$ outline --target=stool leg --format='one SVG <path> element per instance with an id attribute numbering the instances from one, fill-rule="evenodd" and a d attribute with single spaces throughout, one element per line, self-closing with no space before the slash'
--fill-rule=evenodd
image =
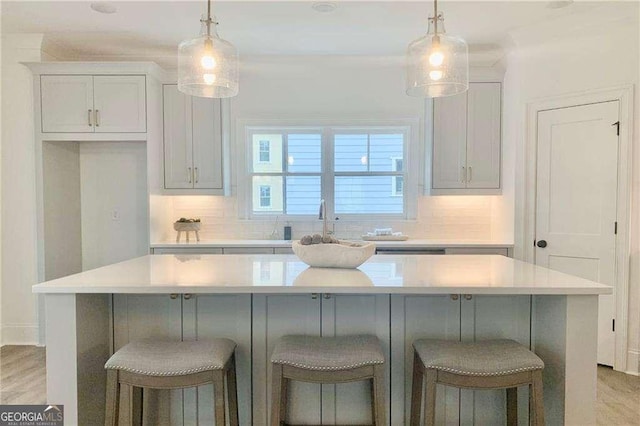
<path id="1" fill-rule="evenodd" d="M 105 426 L 115 426 L 118 424 L 119 408 L 120 389 L 118 381 L 118 371 L 110 369 L 107 372 L 106 399 L 105 410 Z"/>
<path id="2" fill-rule="evenodd" d="M 419 426 L 420 422 L 423 384 L 424 373 L 421 359 L 414 349 L 413 375 L 412 380 L 411 411 L 410 414 L 410 426 Z"/>
<path id="3" fill-rule="evenodd" d="M 282 402 L 284 384 L 285 380 L 282 376 L 282 365 L 278 364 L 272 364 L 272 382 L 271 405 L 271 420 L 270 422 L 271 426 L 281 426 L 284 422 L 284 417 L 282 414 Z"/>
<path id="4" fill-rule="evenodd" d="M 133 426 L 133 386 L 126 384 L 120 383 L 120 396 L 121 400 L 120 413 L 120 420 L 122 420 L 122 424 L 118 419 L 116 424 L 123 426 Z"/>
<path id="5" fill-rule="evenodd" d="M 425 400 L 424 421 L 424 426 L 435 426 L 436 396 L 437 372 L 435 369 L 427 369 L 425 374 L 426 378 Z"/>
<path id="6" fill-rule="evenodd" d="M 532 373 L 532 383 L 530 386 L 530 401 L 532 417 L 532 424 L 535 426 L 545 426 L 544 414 L 543 393 L 542 370 L 537 370 Z"/>
<path id="7" fill-rule="evenodd" d="M 518 407 L 517 392 L 517 388 L 507 388 L 506 391 L 507 420 L 507 426 L 517 426 L 518 422 Z"/>
<path id="8" fill-rule="evenodd" d="M 226 372 L 227 376 L 227 387 L 229 407 L 230 426 L 238 426 L 239 422 L 238 415 L 237 392 L 236 374 L 235 359 L 235 354 L 233 354 L 230 361 L 230 364 Z"/>
<path id="9" fill-rule="evenodd" d="M 131 392 L 132 397 L 131 401 L 131 411 L 132 415 L 131 418 L 131 422 L 133 426 L 142 426 L 143 402 L 143 389 L 139 387 L 132 387 Z"/>
<path id="10" fill-rule="evenodd" d="M 225 387 L 224 374 L 222 370 L 213 371 L 214 404 L 215 424 L 217 426 L 226 426 L 225 413 Z"/>
<path id="11" fill-rule="evenodd" d="M 384 364 L 379 364 L 374 366 L 374 376 L 372 381 L 373 391 L 375 397 L 372 402 L 375 408 L 375 413 L 374 422 L 375 426 L 386 426 L 386 408 L 384 391 L 385 369 Z"/>

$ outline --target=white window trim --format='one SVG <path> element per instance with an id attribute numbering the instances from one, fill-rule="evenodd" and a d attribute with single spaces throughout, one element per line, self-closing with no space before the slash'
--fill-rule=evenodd
<path id="1" fill-rule="evenodd" d="M 338 131 L 368 132 L 385 130 L 394 133 L 401 129 L 405 134 L 404 159 L 404 214 L 344 214 L 339 216 L 342 223 L 366 220 L 392 220 L 400 222 L 415 222 L 417 214 L 417 200 L 423 189 L 423 165 L 424 143 L 420 143 L 424 138 L 424 130 L 422 121 L 418 119 L 400 119 L 332 120 L 328 119 L 304 120 L 257 119 L 238 119 L 236 125 L 236 134 L 242 142 L 236 144 L 238 151 L 237 176 L 238 210 L 241 219 L 258 220 L 273 220 L 277 217 L 292 222 L 307 222 L 315 219 L 315 215 L 287 215 L 281 212 L 252 212 L 252 155 L 251 144 L 253 134 L 270 132 L 294 132 L 321 133 L 323 140 L 323 162 L 321 174 L 321 184 L 327 198 L 326 203 L 328 218 L 335 217 L 333 202 L 333 174 L 325 173 L 333 155 L 333 143 L 324 144 L 326 140 Z"/>

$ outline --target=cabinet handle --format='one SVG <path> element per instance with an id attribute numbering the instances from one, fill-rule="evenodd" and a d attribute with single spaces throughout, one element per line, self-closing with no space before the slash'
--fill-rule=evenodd
<path id="1" fill-rule="evenodd" d="M 467 175 L 467 182 L 471 182 L 472 178 L 472 166 L 469 166 L 467 172 L 468 172 Z"/>
<path id="2" fill-rule="evenodd" d="M 91 128 L 92 124 L 93 126 L 92 121 L 92 109 L 88 109 L 88 124 Z"/>
<path id="3" fill-rule="evenodd" d="M 459 295 L 457 294 L 451 294 L 450 296 L 451 300 L 456 301 L 459 299 Z"/>
<path id="4" fill-rule="evenodd" d="M 188 169 L 188 183 L 192 184 L 192 174 L 191 167 L 186 168 Z"/>
<path id="5" fill-rule="evenodd" d="M 172 293 L 171 295 L 170 293 L 170 298 L 173 299 L 177 299 L 178 295 L 179 294 Z"/>
<path id="6" fill-rule="evenodd" d="M 465 168 L 466 167 L 462 166 L 462 173 L 461 182 L 464 183 L 465 183 L 465 179 L 466 175 Z"/>
<path id="7" fill-rule="evenodd" d="M 95 111 L 95 126 L 98 127 L 99 127 L 99 111 L 97 108 Z"/>
<path id="8" fill-rule="evenodd" d="M 324 299 L 328 299 L 327 300 L 331 298 L 331 294 L 330 293 L 326 293 L 323 295 Z"/>
<path id="9" fill-rule="evenodd" d="M 473 296 L 470 294 L 465 294 L 464 296 L 465 300 L 472 300 Z"/>
<path id="10" fill-rule="evenodd" d="M 318 294 L 316 293 L 312 293 L 311 296 L 312 300 L 313 298 L 314 300 L 318 298 Z"/>
<path id="11" fill-rule="evenodd" d="M 194 170 L 195 179 L 195 183 L 198 183 L 199 181 L 199 172 L 198 167 L 195 167 Z"/>
<path id="12" fill-rule="evenodd" d="M 192 294 L 184 294 L 184 299 L 187 300 L 191 299 L 192 298 Z"/>

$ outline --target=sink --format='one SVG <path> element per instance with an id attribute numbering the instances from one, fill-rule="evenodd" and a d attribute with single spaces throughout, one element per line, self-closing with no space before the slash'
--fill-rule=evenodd
<path id="1" fill-rule="evenodd" d="M 356 268 L 362 264 L 374 254 L 376 247 L 374 243 L 370 242 L 362 242 L 340 241 L 338 243 L 322 244 L 303 245 L 298 241 L 293 241 L 292 246 L 293 252 L 297 255 L 300 260 L 311 267 L 332 268 L 345 268 L 349 269 Z"/>

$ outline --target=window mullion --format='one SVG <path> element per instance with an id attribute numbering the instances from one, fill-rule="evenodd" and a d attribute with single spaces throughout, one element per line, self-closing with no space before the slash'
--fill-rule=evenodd
<path id="1" fill-rule="evenodd" d="M 333 142 L 334 135 L 332 129 L 328 128 L 324 128 L 322 134 L 322 151 L 323 159 L 322 182 L 322 196 L 325 200 L 325 204 L 327 217 L 335 217 L 334 184 L 334 171 L 335 167 L 334 162 L 334 140 Z"/>
<path id="2" fill-rule="evenodd" d="M 284 131 L 282 137 L 283 142 L 282 153 L 282 187 L 283 195 L 282 193 L 283 202 L 282 211 L 285 216 L 287 213 L 287 186 L 288 164 L 288 133 Z"/>

